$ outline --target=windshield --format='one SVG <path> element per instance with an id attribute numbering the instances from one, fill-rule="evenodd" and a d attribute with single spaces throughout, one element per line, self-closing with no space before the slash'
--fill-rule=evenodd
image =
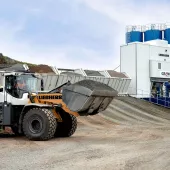
<path id="1" fill-rule="evenodd" d="M 6 89 L 8 93 L 15 97 L 20 98 L 22 97 L 23 93 L 28 92 L 36 92 L 41 90 L 41 79 L 39 79 L 33 75 L 29 74 L 21 74 L 23 75 L 16 76 L 12 75 L 6 76 Z"/>
<path id="2" fill-rule="evenodd" d="M 39 84 L 38 80 L 39 80 L 38 78 L 34 77 L 31 75 L 19 75 L 21 76 L 16 76 L 16 87 L 17 87 L 24 90 L 31 92 L 34 92 L 39 91 L 39 87 L 40 88 L 38 84 Z"/>

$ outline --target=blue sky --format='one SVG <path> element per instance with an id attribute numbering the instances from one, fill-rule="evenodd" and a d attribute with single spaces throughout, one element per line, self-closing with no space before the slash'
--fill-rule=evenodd
<path id="1" fill-rule="evenodd" d="M 116 1 L 112 0 L 34 0 L 27 1 L 19 0 L 11 1 L 7 0 L 2 2 L 1 1 L 0 12 L 0 52 L 11 57 L 20 60 L 40 64 L 47 64 L 58 67 L 69 68 L 100 69 L 113 69 L 119 65 L 120 57 L 120 45 L 125 44 L 125 29 L 126 25 L 135 24 L 142 24 L 162 22 L 168 22 L 169 16 L 170 4 L 168 0 L 160 1 L 140 1 L 142 2 L 131 0 L 127 1 L 123 0 Z"/>

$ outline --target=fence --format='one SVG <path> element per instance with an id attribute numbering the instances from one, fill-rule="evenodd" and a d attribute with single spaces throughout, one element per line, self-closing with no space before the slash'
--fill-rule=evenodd
<path id="1" fill-rule="evenodd" d="M 168 108 L 170 108 L 170 97 L 167 97 L 166 95 L 166 91 L 162 91 L 162 93 L 158 94 L 159 93 L 155 93 L 155 94 L 150 91 L 149 93 L 149 91 L 145 91 L 140 89 L 135 89 L 131 87 L 129 87 L 128 91 L 128 95 L 132 97 L 139 98 L 142 100 L 144 100 L 152 103 L 158 105 Z M 134 94 L 133 91 L 137 91 L 137 94 Z"/>
<path id="2" fill-rule="evenodd" d="M 148 98 L 152 96 L 152 95 L 151 91 L 141 90 L 143 89 L 138 89 L 131 87 L 129 87 L 128 90 L 128 95 L 133 96 L 131 97 L 142 98 Z"/>
<path id="3" fill-rule="evenodd" d="M 115 77 L 113 78 L 97 77 L 93 76 L 87 77 L 89 76 L 70 75 L 50 75 L 42 74 L 42 75 L 44 82 L 44 90 L 49 91 L 47 90 L 51 90 L 69 81 L 72 83 L 73 83 L 86 79 L 94 80 L 108 85 L 109 86 L 118 91 L 119 94 L 127 94 L 128 89 L 131 81 L 131 79 L 127 78 L 119 78 Z"/>

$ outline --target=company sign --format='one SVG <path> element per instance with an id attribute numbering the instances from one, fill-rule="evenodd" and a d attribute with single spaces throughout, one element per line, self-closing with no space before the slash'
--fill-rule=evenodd
<path id="1" fill-rule="evenodd" d="M 159 54 L 159 56 L 165 57 L 169 57 L 169 54 Z"/>
<path id="2" fill-rule="evenodd" d="M 170 77 L 170 72 L 161 71 L 161 76 L 166 77 Z"/>

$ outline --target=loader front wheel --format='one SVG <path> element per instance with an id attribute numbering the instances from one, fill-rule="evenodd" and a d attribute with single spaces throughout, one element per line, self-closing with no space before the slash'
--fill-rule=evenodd
<path id="1" fill-rule="evenodd" d="M 25 114 L 23 121 L 23 130 L 26 137 L 31 140 L 40 140 L 42 141 L 52 139 L 50 138 L 54 137 L 55 132 L 57 125 L 56 119 L 55 118 L 53 114 L 50 110 L 43 108 L 34 108 L 30 110 Z"/>
<path id="2" fill-rule="evenodd" d="M 72 136 L 75 132 L 77 128 L 77 118 L 75 116 L 65 112 L 61 114 L 61 115 L 63 122 L 58 122 L 58 125 L 56 129 L 55 136 L 56 137 L 68 137 Z"/>

